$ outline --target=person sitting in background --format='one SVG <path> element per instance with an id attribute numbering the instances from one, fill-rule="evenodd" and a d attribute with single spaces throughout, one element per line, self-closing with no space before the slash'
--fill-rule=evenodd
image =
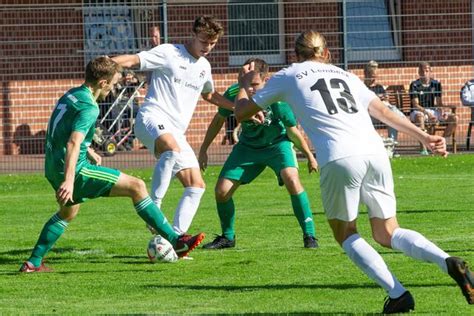
<path id="1" fill-rule="evenodd" d="M 472 125 L 474 122 L 474 79 L 470 79 L 472 80 L 466 82 L 462 88 L 461 91 L 461 101 L 464 106 L 470 106 L 471 108 L 471 120 L 468 128 L 467 135 L 467 143 L 466 147 L 469 151 L 471 134 Z"/>
<path id="2" fill-rule="evenodd" d="M 364 72 L 364 84 L 379 97 L 388 108 L 393 112 L 400 116 L 405 118 L 405 115 L 395 106 L 389 103 L 386 91 L 382 85 L 377 82 L 378 75 L 377 74 L 378 68 L 378 64 L 375 60 L 371 60 L 365 65 Z M 388 126 L 388 137 L 394 139 L 392 140 L 397 141 L 398 133 L 396 129 Z M 371 119 L 375 127 L 377 123 L 378 124 L 383 124 L 375 119 Z"/>
<path id="3" fill-rule="evenodd" d="M 420 62 L 418 69 L 419 78 L 410 84 L 409 92 L 411 101 L 411 110 L 410 119 L 415 124 L 432 135 L 434 134 L 434 127 L 440 122 L 444 122 L 448 124 L 443 136 L 448 138 L 454 132 L 457 125 L 458 118 L 455 114 L 444 112 L 441 108 L 444 106 L 442 100 L 442 89 L 441 82 L 432 78 L 432 70 L 430 64 L 427 62 Z M 428 155 L 426 148 L 422 145 L 421 155 Z"/>

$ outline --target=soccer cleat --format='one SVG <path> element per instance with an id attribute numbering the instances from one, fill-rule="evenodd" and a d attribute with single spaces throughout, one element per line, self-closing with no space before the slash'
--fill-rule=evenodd
<path id="1" fill-rule="evenodd" d="M 230 240 L 228 239 L 224 236 L 222 236 L 218 235 L 213 241 L 203 246 L 203 249 L 219 249 L 230 248 L 235 247 L 235 236 L 233 240 Z"/>
<path id="2" fill-rule="evenodd" d="M 40 263 L 42 264 L 38 267 L 35 267 L 31 262 L 27 261 L 25 261 L 20 268 L 19 272 L 25 273 L 42 272 L 52 272 L 52 269 L 50 268 L 45 266 L 44 263 Z"/>
<path id="3" fill-rule="evenodd" d="M 317 248 L 319 247 L 317 239 L 313 236 L 308 234 L 306 234 L 303 236 L 304 246 L 306 248 Z"/>
<path id="4" fill-rule="evenodd" d="M 457 283 L 461 289 L 462 292 L 468 303 L 469 304 L 474 304 L 474 277 L 470 271 L 466 262 L 462 259 L 458 257 L 447 257 L 446 261 L 448 273 Z"/>
<path id="5" fill-rule="evenodd" d="M 174 248 L 176 253 L 180 258 L 185 257 L 194 249 L 200 244 L 205 237 L 205 233 L 198 233 L 197 235 L 193 236 L 186 234 L 182 235 L 179 237 L 175 247 Z"/>
<path id="6" fill-rule="evenodd" d="M 406 290 L 406 292 L 402 294 L 399 298 L 392 298 L 388 297 L 384 303 L 383 314 L 405 313 L 409 312 L 415 308 L 415 303 L 413 298 L 410 292 Z"/>

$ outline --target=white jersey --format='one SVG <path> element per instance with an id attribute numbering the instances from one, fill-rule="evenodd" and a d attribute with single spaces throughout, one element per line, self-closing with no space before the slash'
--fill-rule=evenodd
<path id="1" fill-rule="evenodd" d="M 140 70 L 152 71 L 147 93 L 144 103 L 140 108 L 141 115 L 163 115 L 167 117 L 170 123 L 174 125 L 177 130 L 185 132 L 193 115 L 200 94 L 214 92 L 214 86 L 211 73 L 211 67 L 206 58 L 202 57 L 198 59 L 194 58 L 186 49 L 184 45 L 180 44 L 162 44 L 150 50 L 138 53 L 140 60 Z"/>
<path id="2" fill-rule="evenodd" d="M 374 129 L 367 109 L 370 102 L 378 96 L 368 89 L 358 77 L 333 65 L 310 61 L 292 64 L 289 68 L 283 69 L 272 76 L 263 89 L 259 90 L 253 97 L 254 102 L 264 109 L 277 101 L 283 101 L 289 103 L 303 128 L 315 147 L 318 164 L 322 167 L 327 163 L 338 159 L 357 155 L 378 154 L 385 154 L 385 149 L 381 138 Z"/>

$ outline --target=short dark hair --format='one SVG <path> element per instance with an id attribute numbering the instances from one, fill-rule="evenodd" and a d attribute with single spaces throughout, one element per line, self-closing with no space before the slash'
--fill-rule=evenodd
<path id="1" fill-rule="evenodd" d="M 205 33 L 208 37 L 213 39 L 221 36 L 225 33 L 224 32 L 222 25 L 212 16 L 205 15 L 199 17 L 195 19 L 193 26 L 193 32 L 197 34 L 198 33 Z"/>
<path id="2" fill-rule="evenodd" d="M 93 59 L 87 64 L 85 72 L 85 81 L 89 83 L 95 84 L 99 81 L 105 79 L 110 82 L 116 73 L 120 73 L 122 71 L 122 67 L 110 58 L 106 56 L 100 56 Z"/>
<path id="3" fill-rule="evenodd" d="M 255 71 L 259 73 L 262 78 L 266 77 L 268 75 L 269 71 L 269 66 L 263 59 L 257 58 L 250 58 L 246 60 L 243 65 L 246 65 L 252 63 L 250 62 L 254 62 Z"/>

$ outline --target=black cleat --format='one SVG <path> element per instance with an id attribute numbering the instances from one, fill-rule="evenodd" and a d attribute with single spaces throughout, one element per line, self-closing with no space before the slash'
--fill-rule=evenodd
<path id="1" fill-rule="evenodd" d="M 458 257 L 447 257 L 446 261 L 448 273 L 457 283 L 461 289 L 462 292 L 468 303 L 469 304 L 474 304 L 474 278 L 470 271 L 466 262 L 462 259 Z"/>
<path id="2" fill-rule="evenodd" d="M 223 236 L 216 236 L 216 238 L 211 242 L 203 246 L 203 249 L 219 249 L 230 248 L 235 247 L 235 236 L 233 240 L 230 240 Z"/>
<path id="3" fill-rule="evenodd" d="M 411 312 L 409 311 L 414 310 L 415 304 L 414 300 L 412 296 L 409 291 L 404 292 L 399 298 L 392 298 L 388 297 L 384 303 L 383 314 L 406 313 Z"/>
<path id="4" fill-rule="evenodd" d="M 307 234 L 306 233 L 303 237 L 304 245 L 305 248 L 319 248 L 318 241 L 314 236 Z"/>

